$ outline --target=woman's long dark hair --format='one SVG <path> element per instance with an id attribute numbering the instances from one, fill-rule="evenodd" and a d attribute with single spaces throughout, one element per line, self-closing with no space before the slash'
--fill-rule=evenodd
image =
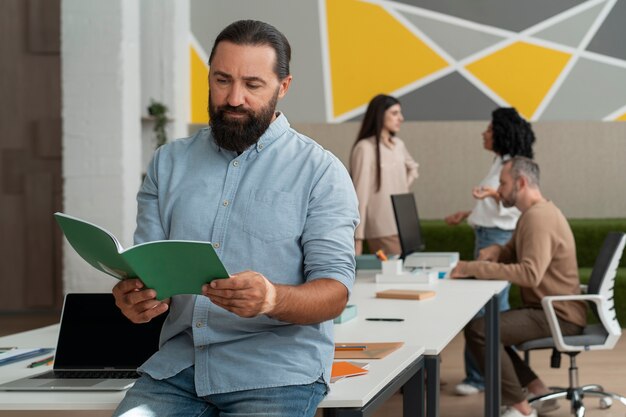
<path id="1" fill-rule="evenodd" d="M 400 104 L 399 100 L 391 96 L 380 94 L 372 99 L 369 103 L 356 140 L 352 148 L 361 140 L 369 138 L 373 136 L 375 138 L 376 150 L 376 190 L 379 191 L 381 184 L 381 178 L 380 143 L 381 133 L 384 126 L 384 115 L 387 109 L 397 104 Z M 391 132 L 393 136 L 396 132 Z"/>
<path id="2" fill-rule="evenodd" d="M 532 147 L 535 141 L 535 136 L 530 123 L 520 116 L 515 108 L 498 108 L 492 112 L 493 151 L 501 156 L 508 155 L 512 157 L 519 156 L 523 156 L 532 159 L 534 154 Z"/>

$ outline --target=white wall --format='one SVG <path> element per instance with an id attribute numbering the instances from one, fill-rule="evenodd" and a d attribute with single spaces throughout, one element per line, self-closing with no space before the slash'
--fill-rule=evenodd
<path id="1" fill-rule="evenodd" d="M 150 121 L 145 122 L 147 150 L 142 151 L 142 131 L 141 120 L 151 97 L 169 106 L 173 121 L 169 128 L 170 137 L 185 135 L 189 109 L 189 2 L 184 0 L 135 1 L 115 0 L 63 0 L 61 13 L 62 37 L 63 167 L 64 191 L 64 212 L 84 218 L 109 230 L 126 246 L 131 246 L 136 219 L 136 195 L 145 166 L 154 149 Z M 116 281 L 91 267 L 64 242 L 64 292 L 85 291 L 109 291 Z"/>
<path id="2" fill-rule="evenodd" d="M 109 229 L 126 244 L 130 242 L 136 210 L 133 201 L 140 179 L 139 67 L 139 3 L 120 0 L 106 1 L 63 0 L 61 13 L 62 29 L 62 79 L 64 211 L 72 215 L 86 218 Z M 65 242 L 64 251 L 64 291 L 103 290 L 110 289 L 112 282 L 88 265 Z"/>
<path id="3" fill-rule="evenodd" d="M 140 4 L 141 23 L 141 115 L 148 116 L 147 109 L 152 100 L 162 103 L 168 108 L 168 122 L 166 129 L 168 140 L 182 137 L 186 135 L 190 109 L 190 85 L 189 76 L 190 72 L 189 43 L 190 13 L 189 1 L 171 0 L 142 0 Z M 146 167 L 157 144 L 153 130 L 154 122 L 146 117 L 142 117 L 142 167 Z"/>

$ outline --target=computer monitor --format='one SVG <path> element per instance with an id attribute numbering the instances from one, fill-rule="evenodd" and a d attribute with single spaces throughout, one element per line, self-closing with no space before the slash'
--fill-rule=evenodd
<path id="1" fill-rule="evenodd" d="M 413 193 L 406 193 L 404 194 L 396 194 L 391 196 L 400 243 L 402 251 L 401 257 L 404 258 L 412 253 L 423 251 L 425 247 L 421 229 L 417 207 Z"/>

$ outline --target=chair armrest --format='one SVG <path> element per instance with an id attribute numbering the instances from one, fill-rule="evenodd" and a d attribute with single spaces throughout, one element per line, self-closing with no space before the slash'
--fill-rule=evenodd
<path id="1" fill-rule="evenodd" d="M 559 351 L 581 351 L 586 350 L 585 346 L 576 346 L 565 343 L 554 307 L 554 302 L 569 301 L 589 301 L 593 302 L 598 306 L 598 310 L 600 314 L 600 318 L 604 327 L 607 328 L 607 325 L 601 305 L 605 301 L 604 297 L 596 294 L 581 294 L 579 295 L 571 295 L 547 296 L 542 299 L 542 306 L 551 331 L 555 345 Z"/>

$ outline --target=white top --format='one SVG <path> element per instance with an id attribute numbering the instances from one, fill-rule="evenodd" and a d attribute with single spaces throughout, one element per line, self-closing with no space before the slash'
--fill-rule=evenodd
<path id="1" fill-rule="evenodd" d="M 468 223 L 473 227 L 479 226 L 482 227 L 496 227 L 505 230 L 514 230 L 518 219 L 521 213 L 516 207 L 506 208 L 500 203 L 497 203 L 492 197 L 481 199 L 477 199 L 476 204 L 468 218 Z M 493 163 L 486 177 L 479 183 L 479 187 L 490 187 L 496 189 L 499 187 L 499 180 L 503 163 L 511 158 L 507 155 L 503 157 L 497 155 L 494 159 Z"/>

